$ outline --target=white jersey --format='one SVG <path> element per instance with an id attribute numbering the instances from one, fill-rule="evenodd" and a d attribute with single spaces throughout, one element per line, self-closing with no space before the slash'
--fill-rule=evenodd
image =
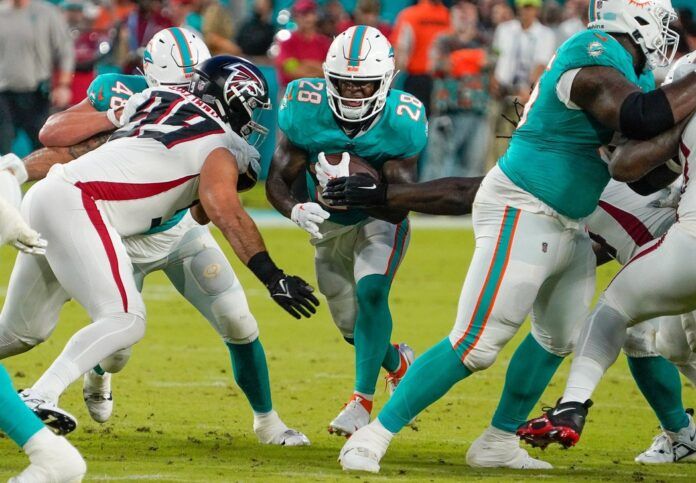
<path id="1" fill-rule="evenodd" d="M 692 118 L 686 127 L 682 134 L 679 152 L 680 161 L 683 168 L 683 176 L 682 193 L 678 208 L 678 218 L 680 227 L 692 235 L 696 236 L 696 187 L 691 179 L 693 166 L 696 164 L 696 118 Z"/>
<path id="2" fill-rule="evenodd" d="M 208 155 L 217 148 L 227 148 L 237 157 L 258 157 L 258 152 L 235 133 L 222 121 L 212 108 L 185 90 L 177 88 L 157 88 L 143 91 L 148 96 L 131 118 L 131 122 L 114 133 L 108 143 L 68 164 L 54 166 L 48 176 L 60 176 L 81 189 L 84 195 L 93 199 L 101 212 L 122 237 L 143 234 L 167 221 L 178 212 L 191 206 L 198 200 L 198 188 L 200 171 Z"/>
<path id="3" fill-rule="evenodd" d="M 668 197 L 671 190 L 665 189 L 648 196 L 641 196 L 634 192 L 627 184 L 611 180 L 601 195 L 597 209 L 586 219 L 591 238 L 608 249 L 611 254 L 620 264 L 625 265 L 636 253 L 641 246 L 663 235 L 676 220 L 676 209 L 671 207 L 658 207 L 653 204 L 658 200 Z"/>

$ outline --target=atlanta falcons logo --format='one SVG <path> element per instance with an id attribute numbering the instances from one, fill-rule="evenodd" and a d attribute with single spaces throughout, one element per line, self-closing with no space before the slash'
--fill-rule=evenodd
<path id="1" fill-rule="evenodd" d="M 254 72 L 245 65 L 241 64 L 233 64 L 225 67 L 230 73 L 225 83 L 224 90 L 225 99 L 228 103 L 232 98 L 241 94 L 247 99 L 254 98 L 263 98 L 266 94 L 263 82 Z"/>

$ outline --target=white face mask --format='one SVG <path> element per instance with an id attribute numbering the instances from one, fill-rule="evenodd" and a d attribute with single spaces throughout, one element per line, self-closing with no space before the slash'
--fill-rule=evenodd
<path id="1" fill-rule="evenodd" d="M 329 106 L 337 117 L 342 120 L 349 122 L 360 122 L 368 119 L 381 111 L 384 107 L 391 82 L 393 76 L 393 72 L 388 72 L 379 77 L 361 77 L 359 78 L 344 76 L 325 71 L 325 76 L 327 80 L 326 84 Z M 354 81 L 360 82 L 371 81 L 378 83 L 374 93 L 371 96 L 363 98 L 350 98 L 342 96 L 337 85 L 339 80 Z"/>

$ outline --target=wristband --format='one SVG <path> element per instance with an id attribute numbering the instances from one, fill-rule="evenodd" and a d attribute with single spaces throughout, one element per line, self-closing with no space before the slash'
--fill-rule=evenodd
<path id="1" fill-rule="evenodd" d="M 247 266 L 262 283 L 267 286 L 271 285 L 280 275 L 282 278 L 283 272 L 275 265 L 267 251 L 262 251 L 252 256 L 248 261 Z"/>

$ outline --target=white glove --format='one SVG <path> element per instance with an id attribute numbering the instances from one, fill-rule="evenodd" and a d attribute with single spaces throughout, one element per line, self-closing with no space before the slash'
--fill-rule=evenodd
<path id="1" fill-rule="evenodd" d="M 678 182 L 674 182 L 672 185 L 662 190 L 665 195 L 651 202 L 648 206 L 659 208 L 672 208 L 676 209 L 678 207 L 681 197 L 681 187 L 682 183 Z"/>
<path id="2" fill-rule="evenodd" d="M 0 170 L 0 197 L 17 209 L 19 208 L 22 198 L 22 191 L 17 179 L 9 170 Z"/>
<path id="3" fill-rule="evenodd" d="M 331 165 L 326 159 L 324 152 L 320 152 L 318 155 L 318 160 L 315 166 L 316 177 L 320 184 L 322 190 L 325 188 L 329 180 L 336 178 L 345 177 L 349 176 L 350 172 L 349 173 L 350 156 L 348 152 L 343 152 L 340 163 L 336 165 Z"/>
<path id="4" fill-rule="evenodd" d="M 0 198 L 0 245 L 8 243 L 24 253 L 41 255 L 45 255 L 47 243 L 37 232 L 30 228 L 22 218 L 19 212 L 2 198 Z"/>
<path id="5" fill-rule="evenodd" d="M 9 170 L 14 176 L 17 180 L 20 185 L 28 180 L 28 174 L 25 166 L 23 161 L 19 157 L 12 153 L 10 153 L 0 157 L 0 170 Z"/>
<path id="6" fill-rule="evenodd" d="M 121 127 L 129 123 L 131 118 L 142 104 L 149 99 L 149 93 L 147 94 L 145 93 L 149 91 L 144 91 L 137 93 L 133 94 L 128 100 L 124 106 L 119 119 L 118 120 L 119 124 L 116 127 Z M 113 121 L 110 116 L 109 119 Z"/>
<path id="7" fill-rule="evenodd" d="M 323 237 L 319 230 L 319 224 L 330 217 L 330 213 L 324 210 L 319 204 L 312 202 L 307 202 L 305 203 L 299 203 L 294 206 L 291 213 L 291 220 L 307 232 L 313 237 L 321 240 Z"/>

